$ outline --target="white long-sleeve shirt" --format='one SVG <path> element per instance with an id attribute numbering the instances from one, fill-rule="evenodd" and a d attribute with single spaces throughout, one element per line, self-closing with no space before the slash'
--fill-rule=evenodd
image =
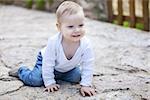
<path id="1" fill-rule="evenodd" d="M 72 59 L 68 60 L 65 55 L 63 49 L 61 42 L 62 40 L 62 33 L 61 35 L 60 33 L 56 35 L 50 38 L 49 38 L 47 46 L 43 49 L 41 51 L 43 57 L 42 68 L 42 74 L 44 82 L 45 87 L 46 86 L 56 83 L 55 79 L 54 78 L 54 69 L 60 72 L 66 72 L 74 68 L 78 65 L 80 65 L 81 69 L 81 80 L 80 85 L 87 86 L 91 86 L 92 84 L 93 73 L 94 61 L 94 57 L 92 49 L 90 43 L 87 39 L 88 38 L 83 37 L 80 41 L 80 45 L 76 51 Z"/>

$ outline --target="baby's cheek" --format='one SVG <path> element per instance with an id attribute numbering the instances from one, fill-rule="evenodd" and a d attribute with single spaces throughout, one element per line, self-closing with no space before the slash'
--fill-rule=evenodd
<path id="1" fill-rule="evenodd" d="M 84 29 L 81 31 L 84 36 L 85 33 L 85 29 Z"/>

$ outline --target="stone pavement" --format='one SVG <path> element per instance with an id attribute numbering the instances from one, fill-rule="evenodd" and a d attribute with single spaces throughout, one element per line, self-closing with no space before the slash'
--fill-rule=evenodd
<path id="1" fill-rule="evenodd" d="M 49 37 L 57 33 L 57 30 L 55 26 L 55 15 L 50 13 L 37 11 L 13 6 L 4 6 L 0 5 L 0 100 L 150 100 L 150 33 L 148 32 L 140 31 L 135 29 L 125 28 L 107 23 L 86 19 L 87 25 L 87 36 L 91 39 L 95 53 L 96 64 L 95 68 L 93 84 L 97 91 L 97 95 L 90 97 L 82 97 L 79 92 L 79 85 L 62 82 L 60 90 L 54 93 L 43 92 L 44 87 L 30 87 L 23 85 L 23 83 L 15 78 L 8 76 L 8 71 L 23 64 L 27 66 L 33 67 L 39 50 L 46 45 L 48 37 Z"/>

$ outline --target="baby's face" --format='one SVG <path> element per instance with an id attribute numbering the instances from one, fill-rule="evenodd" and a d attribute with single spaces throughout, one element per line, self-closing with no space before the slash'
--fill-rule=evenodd
<path id="1" fill-rule="evenodd" d="M 63 39 L 65 39 L 69 42 L 79 42 L 82 37 L 83 37 L 85 33 L 84 20 L 85 19 L 84 14 L 80 12 L 80 13 L 75 14 L 71 15 L 67 15 L 62 18 L 60 26 L 60 32 L 62 33 L 63 37 Z"/>

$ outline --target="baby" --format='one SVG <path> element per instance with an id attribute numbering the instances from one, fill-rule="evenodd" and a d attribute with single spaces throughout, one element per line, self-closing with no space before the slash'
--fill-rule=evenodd
<path id="1" fill-rule="evenodd" d="M 57 20 L 56 26 L 57 26 L 59 33 L 54 36 L 50 38 L 49 38 L 47 46 L 40 51 L 37 57 L 37 60 L 33 70 L 31 70 L 25 66 L 21 66 L 19 69 L 10 71 L 8 75 L 13 76 L 19 77 L 20 81 L 21 79 L 25 85 L 34 86 L 45 86 L 45 91 L 52 92 L 57 91 L 60 87 L 59 83 L 58 85 L 56 80 L 61 80 L 73 83 L 80 83 L 81 87 L 80 91 L 82 96 L 86 96 L 86 95 L 90 96 L 95 95 L 95 91 L 93 87 L 92 88 L 93 71 L 94 61 L 94 57 L 90 42 L 89 41 L 84 35 L 85 35 L 85 23 L 84 25 L 85 19 L 84 13 L 82 7 L 76 3 L 71 1 L 64 1 L 58 8 L 56 12 Z"/>

